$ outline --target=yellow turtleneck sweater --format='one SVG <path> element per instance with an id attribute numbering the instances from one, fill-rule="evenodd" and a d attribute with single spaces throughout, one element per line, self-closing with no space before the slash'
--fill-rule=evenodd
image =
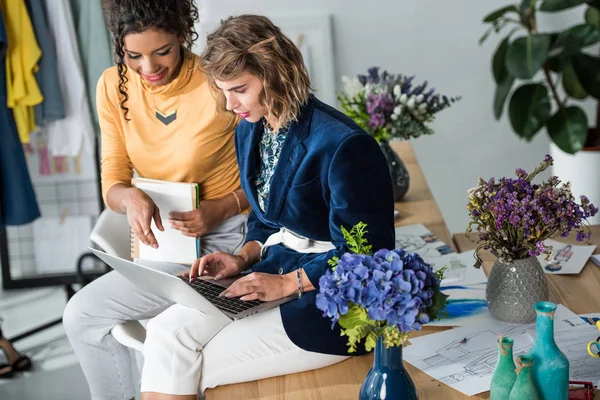
<path id="1" fill-rule="evenodd" d="M 117 183 L 130 185 L 133 169 L 140 177 L 179 182 L 194 182 L 200 185 L 200 199 L 218 199 L 241 187 L 234 146 L 234 131 L 231 127 L 233 116 L 218 112 L 205 75 L 201 70 L 199 56 L 187 55 L 184 60 L 179 75 L 169 84 L 157 87 L 148 86 L 140 75 L 129 69 L 126 74 L 129 99 L 124 105 L 130 109 L 127 116 L 131 121 L 126 121 L 124 111 L 120 108 L 119 79 L 116 67 L 111 67 L 104 72 L 97 85 L 97 107 L 102 140 L 102 190 L 105 203 L 108 190 Z M 166 125 L 155 116 L 157 109 L 169 115 L 176 110 L 176 119 Z"/>

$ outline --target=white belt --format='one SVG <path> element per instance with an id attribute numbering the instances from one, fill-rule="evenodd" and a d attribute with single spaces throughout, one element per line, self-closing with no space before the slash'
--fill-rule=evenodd
<path id="1" fill-rule="evenodd" d="M 260 256 L 261 260 L 263 258 L 263 254 L 266 248 L 276 245 L 281 244 L 286 247 L 301 253 L 323 253 L 336 248 L 331 242 L 325 241 L 319 241 L 310 239 L 295 233 L 284 227 L 281 227 L 279 231 L 269 236 L 265 243 L 262 246 Z"/>

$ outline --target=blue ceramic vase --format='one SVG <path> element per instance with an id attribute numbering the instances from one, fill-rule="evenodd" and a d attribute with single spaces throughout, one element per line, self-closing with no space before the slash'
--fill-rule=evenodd
<path id="1" fill-rule="evenodd" d="M 490 392 L 490 400 L 508 400 L 512 389 L 517 378 L 515 370 L 516 368 L 513 358 L 513 348 L 514 340 L 508 337 L 498 337 L 498 360 L 492 378 Z"/>
<path id="2" fill-rule="evenodd" d="M 418 399 L 415 386 L 410 376 L 403 365 L 402 358 L 402 346 L 386 348 L 379 336 L 374 353 L 374 362 L 373 366 L 367 375 L 361 387 L 359 396 L 359 400 L 414 400 Z"/>
<path id="3" fill-rule="evenodd" d="M 557 307 L 556 304 L 549 302 L 539 302 L 535 304 L 536 318 L 536 339 L 534 344 L 528 354 L 532 357 L 534 362 L 532 370 L 534 380 L 540 392 L 540 398 L 543 400 L 568 400 L 569 396 L 569 364 L 568 360 L 558 347 L 554 339 L 554 314 Z"/>

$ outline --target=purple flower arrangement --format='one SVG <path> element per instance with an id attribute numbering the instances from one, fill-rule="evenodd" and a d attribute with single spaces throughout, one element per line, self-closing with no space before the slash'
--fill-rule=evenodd
<path id="1" fill-rule="evenodd" d="M 424 134 L 433 134 L 432 129 L 427 125 L 434 120 L 434 115 L 460 99 L 460 97 L 448 97 L 435 92 L 434 88 L 428 89 L 428 81 L 417 85 L 413 84 L 414 76 L 394 75 L 384 71 L 380 74 L 378 66 L 368 69 L 368 75 L 359 75 L 353 78 L 343 76 L 344 92 L 338 95 L 343 111 L 359 125 L 373 136 L 378 142 L 385 141 L 395 138 L 407 139 L 419 137 Z"/>
<path id="2" fill-rule="evenodd" d="M 348 252 L 332 262 L 333 267 L 320 278 L 316 306 L 323 311 L 323 316 L 332 319 L 332 328 L 339 322 L 343 335 L 349 336 L 349 352 L 355 351 L 358 344 L 364 339 L 367 352 L 375 347 L 378 337 L 382 336 L 386 346 L 401 346 L 413 330 L 421 330 L 422 325 L 426 324 L 437 317 L 444 307 L 446 298 L 439 290 L 440 283 L 443 276 L 443 271 L 436 272 L 417 254 L 397 249 L 393 250 L 381 249 L 373 255 Z M 348 234 L 362 238 L 365 225 L 360 223 Z M 366 253 L 370 253 L 370 247 L 351 246 L 351 250 Z"/>
<path id="3" fill-rule="evenodd" d="M 487 181 L 480 178 L 477 186 L 468 191 L 469 202 L 467 208 L 471 220 L 466 232 L 478 232 L 479 238 L 476 254 L 482 249 L 491 251 L 501 262 L 508 263 L 514 260 L 545 254 L 552 257 L 552 247 L 543 245 L 544 240 L 559 236 L 566 237 L 573 231 L 577 232 L 577 241 L 588 240 L 591 234 L 586 219 L 596 214 L 599 210 L 583 195 L 578 204 L 572 194 L 569 182 L 562 184 L 556 176 L 550 177 L 547 182 L 537 184 L 531 183 L 534 177 L 554 163 L 548 154 L 542 163 L 530 174 L 520 168 L 516 170 L 516 178 L 502 178 L 496 182 L 494 178 Z M 481 260 L 477 254 L 477 266 L 481 266 Z"/>

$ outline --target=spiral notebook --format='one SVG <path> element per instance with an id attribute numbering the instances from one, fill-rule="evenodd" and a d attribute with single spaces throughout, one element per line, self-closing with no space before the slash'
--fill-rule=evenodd
<path id="1" fill-rule="evenodd" d="M 194 210 L 198 207 L 199 199 L 199 189 L 196 183 L 173 182 L 141 178 L 133 178 L 132 185 L 142 190 L 152 199 L 159 209 L 164 231 L 159 231 L 153 219 L 151 223 L 151 228 L 159 244 L 157 249 L 144 245 L 131 231 L 131 257 L 135 259 L 190 264 L 200 256 L 200 239 L 192 237 L 185 236 L 179 231 L 170 227 L 168 221 L 170 212 L 185 212 Z"/>

